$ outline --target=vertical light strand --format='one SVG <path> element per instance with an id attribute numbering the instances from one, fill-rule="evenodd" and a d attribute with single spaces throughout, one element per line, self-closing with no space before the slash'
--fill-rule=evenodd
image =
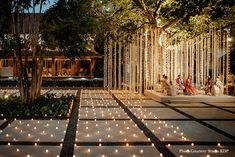
<path id="1" fill-rule="evenodd" d="M 114 49 L 113 58 L 114 58 L 113 63 L 114 61 L 113 65 L 112 70 L 113 68 L 113 75 L 114 79 L 113 77 L 114 83 L 113 81 L 114 89 L 116 89 L 117 85 L 117 79 L 116 72 L 117 74 L 116 65 L 117 57 L 116 56 L 117 48 L 117 44 L 115 41 L 114 45 Z"/>
<path id="2" fill-rule="evenodd" d="M 186 51 L 185 64 L 186 69 L 184 73 L 182 71 L 181 73 L 182 77 L 186 78 L 188 76 L 189 72 L 189 64 L 190 66 L 189 61 L 189 42 L 190 41 L 186 40 Z"/>
<path id="3" fill-rule="evenodd" d="M 211 51 L 210 46 L 211 48 L 210 44 L 211 38 L 211 31 L 209 31 L 207 41 L 207 55 L 208 53 L 207 60 L 207 71 L 208 75 L 212 76 L 210 77 L 213 78 L 212 75 L 213 74 L 210 74 L 211 62 Z"/>
<path id="4" fill-rule="evenodd" d="M 154 31 L 153 27 L 151 27 L 150 34 L 151 37 L 150 38 L 151 43 L 150 46 L 150 50 L 151 58 L 150 56 L 151 64 L 151 77 L 150 81 L 151 79 L 150 85 L 150 89 L 153 90 L 154 84 L 154 65 L 155 67 L 154 60 L 154 48 L 153 44 L 154 46 L 153 41 L 154 43 L 153 38 L 153 31 Z"/>
<path id="5" fill-rule="evenodd" d="M 230 43 L 229 42 L 231 41 L 227 40 L 230 38 L 230 31 L 229 29 L 227 33 L 226 31 L 226 41 L 225 39 L 226 43 L 226 74 L 227 82 L 226 80 L 227 84 L 226 92 L 227 96 L 229 94 L 228 91 L 228 75 L 230 71 Z"/>
<path id="6" fill-rule="evenodd" d="M 212 40 L 214 41 L 213 44 L 214 49 L 213 47 L 214 53 L 213 51 L 214 55 L 214 70 L 213 68 L 214 72 L 214 76 L 216 80 L 217 74 L 217 39 L 216 30 L 214 27 L 213 31 L 213 35 L 214 39 Z"/>
<path id="7" fill-rule="evenodd" d="M 215 58 L 214 45 L 214 41 L 215 43 L 214 38 L 215 40 L 214 35 L 214 29 L 212 29 L 211 32 L 212 37 L 210 38 L 212 38 L 211 45 L 212 60 L 212 70 L 211 68 L 212 72 L 213 79 L 214 81 L 216 77 L 215 76 Z"/>
<path id="8" fill-rule="evenodd" d="M 224 85 L 226 81 L 226 65 L 224 64 L 226 64 L 225 60 L 226 60 L 225 56 L 226 52 L 225 54 L 226 40 L 225 42 L 226 38 L 226 35 L 223 31 L 222 34 L 222 72 L 224 77 L 223 81 Z"/>
<path id="9" fill-rule="evenodd" d="M 207 36 L 205 33 L 203 36 L 203 78 L 204 76 L 202 84 L 203 83 L 204 85 L 205 81 L 206 77 L 207 78 L 208 75 L 207 72 L 206 68 L 207 69 L 206 63 L 207 65 L 206 59 L 207 55 L 206 46 Z"/>
<path id="10" fill-rule="evenodd" d="M 196 39 L 195 46 L 195 53 L 196 57 L 194 62 L 196 65 L 195 64 L 196 68 L 195 74 L 197 76 L 194 78 L 196 78 L 195 82 L 196 80 L 196 86 L 195 84 L 196 88 L 198 84 L 198 80 L 199 76 L 198 78 L 199 74 L 198 75 L 199 71 L 198 64 L 199 66 L 198 61 L 199 63 L 198 56 L 199 56 L 198 51 L 198 37 L 196 37 L 195 41 Z"/>
<path id="11" fill-rule="evenodd" d="M 204 57 L 203 48 L 204 44 L 203 46 L 204 42 L 203 44 L 204 38 L 204 34 L 202 34 L 200 40 L 200 57 L 199 55 L 201 64 L 200 67 L 200 85 L 203 86 L 204 78 L 204 74 L 203 70 L 204 68 L 203 67 L 204 63 L 203 65 Z"/>
<path id="12" fill-rule="evenodd" d="M 195 67 L 195 63 L 194 65 L 195 61 L 194 63 L 195 55 L 195 49 L 196 39 L 193 39 L 192 42 L 192 47 L 193 45 L 192 50 L 192 74 L 191 72 L 192 78 L 192 82 L 194 82 L 194 78 L 195 70 L 194 71 Z"/>
<path id="13" fill-rule="evenodd" d="M 137 48 L 136 53 L 137 58 L 136 63 L 136 67 L 137 73 L 136 71 L 137 75 L 136 73 L 137 77 L 136 81 L 137 83 L 137 87 L 136 91 L 139 92 L 140 92 L 140 88 L 139 90 L 140 86 L 140 33 L 138 30 L 136 34 L 137 34 L 136 46 L 137 44 L 136 50 Z"/>
<path id="14" fill-rule="evenodd" d="M 222 67 L 221 60 L 222 55 L 221 50 L 221 37 L 222 39 L 221 34 L 221 27 L 218 31 L 218 75 L 221 75 L 221 65 Z"/>
<path id="15" fill-rule="evenodd" d="M 121 65 L 122 55 L 121 51 L 122 47 L 122 43 L 120 41 L 118 44 L 118 89 L 121 89 L 122 76 L 121 75 Z"/>
<path id="16" fill-rule="evenodd" d="M 104 87 L 107 87 L 107 79 L 108 81 L 107 72 L 107 63 L 108 65 L 107 60 L 107 42 L 105 42 L 104 47 L 104 68 L 103 66 L 104 70 Z"/>
<path id="17" fill-rule="evenodd" d="M 126 65 L 126 42 L 127 41 L 123 40 L 123 51 L 122 49 L 123 54 L 122 67 L 123 65 L 122 72 L 122 78 L 123 76 L 122 83 L 123 89 L 126 90 L 127 89 L 126 86 L 127 88 L 126 79 L 126 70 L 127 72 Z"/>
<path id="18" fill-rule="evenodd" d="M 140 77 L 139 84 L 139 93 L 142 93 L 142 88 L 143 84 L 141 83 L 143 83 L 142 78 L 143 80 L 143 62 L 141 61 L 143 61 L 142 57 L 143 59 L 142 53 L 143 55 L 143 46 L 142 48 L 143 42 L 143 37 L 142 32 L 143 34 L 143 29 L 141 29 L 140 36 L 140 42 L 139 55 L 140 53 L 139 62 L 139 72 L 140 76 L 139 79 Z"/>
<path id="19" fill-rule="evenodd" d="M 144 42 L 145 43 L 144 48 L 144 61 L 143 59 L 144 63 L 143 61 L 144 68 L 143 66 L 144 76 L 144 90 L 145 90 L 147 89 L 149 80 L 148 73 L 149 68 L 147 67 L 149 67 L 147 63 L 148 49 L 148 30 L 149 29 L 145 28 L 145 35 L 144 33 L 145 37 Z"/>
<path id="20" fill-rule="evenodd" d="M 133 72 L 133 62 L 134 62 L 132 57 L 133 47 L 132 41 L 133 42 L 132 40 L 129 44 L 129 88 L 130 86 L 129 90 L 132 91 L 133 91 L 133 84 L 134 86 L 133 81 L 133 77 L 134 79 Z M 134 34 L 133 36 L 133 40 L 135 38 Z"/>
<path id="21" fill-rule="evenodd" d="M 109 46 L 109 50 L 108 48 L 109 53 L 107 54 L 109 54 L 108 58 L 109 58 L 108 62 L 109 60 L 108 71 L 108 77 L 109 77 L 108 81 L 108 85 L 111 90 L 113 86 L 112 81 L 113 77 L 112 73 L 113 75 L 113 70 L 112 66 L 113 68 L 112 63 L 113 65 L 112 58 L 113 46 L 113 42 L 110 38 Z"/>

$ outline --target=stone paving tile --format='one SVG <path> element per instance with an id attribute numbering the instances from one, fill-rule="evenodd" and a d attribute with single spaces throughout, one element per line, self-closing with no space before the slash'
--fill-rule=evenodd
<path id="1" fill-rule="evenodd" d="M 188 119 L 188 118 L 179 113 L 178 113 L 175 111 L 171 109 L 167 108 L 141 108 L 143 109 L 139 108 L 130 108 L 130 109 L 137 117 L 142 119 L 145 118 L 143 119 L 154 118 L 165 119 L 165 118 L 172 119 L 177 119 L 179 118 L 184 119 Z"/>
<path id="2" fill-rule="evenodd" d="M 150 99 L 144 96 L 144 95 L 132 93 L 123 93 L 119 94 L 121 93 L 117 94 L 115 92 L 114 96 L 121 100 L 129 100 L 138 99 L 136 100 Z"/>
<path id="3" fill-rule="evenodd" d="M 7 120 L 0 120 L 0 125 L 1 125 Z"/>
<path id="4" fill-rule="evenodd" d="M 60 151 L 61 151 L 61 147 L 59 146 L 33 146 L 27 145 L 29 146 L 17 145 L 9 145 L 11 146 L 5 145 L 0 145 L 0 157 L 59 157 Z"/>
<path id="5" fill-rule="evenodd" d="M 124 104 L 129 107 L 141 107 L 154 106 L 159 107 L 159 106 L 163 107 L 165 106 L 160 103 L 152 100 L 121 100 L 123 104 Z"/>
<path id="6" fill-rule="evenodd" d="M 196 145 L 192 146 L 184 145 L 172 145 L 168 148 L 178 157 L 234 157 L 235 151 L 235 146 L 212 146 L 202 145 L 200 146 Z"/>
<path id="7" fill-rule="evenodd" d="M 95 99 L 99 98 L 102 99 L 112 99 L 112 96 L 111 95 L 107 93 L 108 94 L 103 93 L 105 94 L 101 93 L 103 94 L 97 93 L 83 93 L 82 95 L 81 93 L 81 98 L 84 99 L 92 99 L 90 98 Z"/>
<path id="8" fill-rule="evenodd" d="M 187 106 L 191 107 L 198 106 L 208 106 L 208 105 L 201 103 L 166 103 L 169 105 L 174 107 L 183 106 Z"/>
<path id="9" fill-rule="evenodd" d="M 230 113 L 216 108 L 178 108 L 178 109 L 199 119 L 204 119 L 208 118 L 211 119 L 215 118 L 222 119 L 231 119 L 235 118 L 235 114 Z"/>
<path id="10" fill-rule="evenodd" d="M 228 110 L 234 112 L 235 115 L 235 108 L 223 108 Z"/>
<path id="11" fill-rule="evenodd" d="M 122 110 L 124 109 L 118 108 L 88 108 L 84 107 L 86 108 L 81 108 L 79 109 L 79 113 L 78 117 L 81 119 L 85 118 L 92 119 L 90 118 L 94 119 L 98 119 L 102 118 L 100 119 L 107 118 L 117 119 L 124 118 L 129 118 L 127 114 Z"/>
<path id="12" fill-rule="evenodd" d="M 157 137 L 163 141 L 231 141 L 231 140 L 224 136 L 194 121 L 166 121 L 161 121 L 160 125 L 158 120 L 157 120 L 155 124 L 154 121 L 151 121 L 145 120 L 144 123 Z"/>
<path id="13" fill-rule="evenodd" d="M 130 90 L 111 90 L 111 93 L 115 94 L 119 94 L 130 93 L 137 94 L 139 93 L 133 92 L 128 91 Z"/>
<path id="14" fill-rule="evenodd" d="M 149 146 L 100 146 L 102 147 L 96 146 L 77 146 L 74 151 L 74 155 L 78 156 L 87 157 L 144 157 L 142 156 L 149 157 L 159 157 L 160 155 L 160 154 L 156 149 L 155 147 Z"/>
<path id="15" fill-rule="evenodd" d="M 98 93 L 107 94 L 110 93 L 106 90 L 92 90 L 82 89 L 81 92 L 84 93 Z"/>
<path id="16" fill-rule="evenodd" d="M 58 142 L 63 141 L 64 137 L 67 127 L 68 121 L 66 120 L 58 120 L 60 121 L 54 120 L 14 120 L 11 125 L 7 126 L 1 133 L 0 131 L 0 141 L 49 141 Z"/>
<path id="17" fill-rule="evenodd" d="M 218 103 L 214 102 L 210 102 L 209 104 L 221 107 L 226 107 L 227 106 L 231 107 L 235 107 L 235 102 L 233 103 L 223 103 L 225 102 Z"/>
<path id="18" fill-rule="evenodd" d="M 221 129 L 222 130 L 234 136 L 235 136 L 235 120 L 233 121 L 203 121 L 214 126 Z"/>
<path id="19" fill-rule="evenodd" d="M 97 100 L 93 99 L 94 100 L 87 99 L 83 99 L 80 101 L 80 105 L 81 107 L 86 106 L 95 106 L 93 107 L 98 106 L 119 106 L 115 100 L 110 100 L 112 99 L 108 100 L 108 99 L 99 100 L 95 99 Z"/>
<path id="20" fill-rule="evenodd" d="M 84 121 L 84 120 L 78 122 L 77 134 L 76 135 L 76 140 L 80 142 L 82 141 L 85 142 L 103 142 L 107 141 L 118 142 L 142 141 L 148 141 L 148 139 L 147 138 L 135 124 L 135 123 L 130 120 L 126 121 Z"/>
<path id="21" fill-rule="evenodd" d="M 142 130 L 131 120 L 120 120 L 123 119 L 129 119 L 129 117 L 124 110 L 123 110 L 106 90 L 82 90 L 80 106 L 79 111 L 77 128 L 75 141 L 79 143 L 90 142 L 98 143 L 107 142 L 112 142 L 111 146 L 75 146 L 73 142 L 74 148 L 74 157 L 78 156 L 101 157 L 113 156 L 128 157 L 155 157 L 160 156 L 160 152 L 155 147 L 148 145 L 140 145 L 141 142 L 149 142 L 149 138 L 144 135 Z M 151 130 L 156 137 L 162 141 L 186 141 L 195 142 L 199 141 L 210 142 L 231 142 L 232 140 L 201 124 L 192 120 L 158 102 L 149 99 L 144 96 L 124 90 L 112 90 L 111 92 L 123 102 L 133 113 L 137 117 L 141 119 L 155 119 L 157 120 L 142 120 L 142 123 Z M 0 142 L 8 141 L 31 142 L 55 142 L 62 143 L 67 129 L 68 120 L 15 120 L 4 129 L 0 131 Z M 197 103 L 171 103 L 170 105 L 197 118 L 220 118 L 225 120 L 223 121 L 203 121 L 222 130 L 234 136 L 235 129 L 235 125 L 234 121 L 225 121 L 227 119 L 235 119 L 235 114 L 230 113 L 216 108 L 202 108 L 207 104 Z M 232 157 L 235 153 L 235 146 L 221 146 L 197 145 L 193 146 L 179 145 L 172 145 L 167 146 L 177 157 L 181 155 L 183 157 L 187 156 L 191 157 L 206 156 L 206 155 L 222 157 Z M 62 147 L 58 146 L 40 145 L 36 146 L 26 145 L 0 145 L 0 157 L 11 157 L 26 156 L 34 157 L 59 156 Z M 222 107 L 235 112 L 234 108 L 226 108 L 235 106 L 231 103 L 210 103 L 210 104 Z M 138 145 L 115 146 L 115 142 L 140 142 Z M 191 152 L 191 148 L 198 150 L 206 150 L 206 153 L 187 153 L 187 148 Z M 216 149 L 221 153 L 210 153 L 208 150 L 212 151 Z M 168 121 L 161 121 L 159 119 L 172 119 Z M 179 121 L 175 119 L 186 119 L 186 121 Z M 112 120 L 99 120 L 97 119 L 114 119 Z M 0 120 L 0 125 L 5 121 Z M 60 94 L 66 92 L 61 90 Z M 184 108 L 178 106 L 188 106 Z M 157 106 L 151 108 L 149 106 Z M 193 108 L 194 105 L 198 107 Z M 72 91 L 76 93 L 76 90 Z"/>

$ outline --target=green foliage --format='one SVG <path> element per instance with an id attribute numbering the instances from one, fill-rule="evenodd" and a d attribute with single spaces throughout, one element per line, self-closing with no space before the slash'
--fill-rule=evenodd
<path id="1" fill-rule="evenodd" d="M 28 105 L 24 104 L 21 102 L 19 97 L 14 96 L 10 96 L 8 99 L 0 98 L 0 113 L 4 115 L 5 116 L 43 116 L 47 115 L 48 116 L 66 116 L 68 112 L 72 99 L 74 99 L 74 96 L 68 95 L 64 95 L 59 98 L 55 98 L 55 94 L 48 94 L 41 96 L 36 99 L 34 105 Z"/>
<path id="2" fill-rule="evenodd" d="M 153 25 L 162 29 L 170 34 L 175 34 L 187 36 L 195 36 L 202 33 L 207 32 L 211 27 L 215 28 L 224 27 L 229 25 L 234 22 L 235 16 L 234 18 L 235 10 L 235 5 L 233 0 L 173 0 L 159 0 L 155 1 L 151 0 L 133 0 L 137 8 L 142 12 L 144 16 L 148 21 L 149 25 Z"/>
<path id="3" fill-rule="evenodd" d="M 95 34 L 97 26 L 100 24 L 96 17 L 90 13 L 91 2 L 83 0 L 78 1 L 58 1 L 58 3 L 49 9 L 44 15 L 41 23 L 42 37 L 44 41 L 48 46 L 52 48 L 59 47 L 61 51 L 63 51 L 68 57 L 79 56 L 80 54 L 85 48 L 93 38 Z"/>

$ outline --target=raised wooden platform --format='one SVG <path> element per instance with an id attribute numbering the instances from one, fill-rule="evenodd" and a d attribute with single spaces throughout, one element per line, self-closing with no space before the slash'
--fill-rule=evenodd
<path id="1" fill-rule="evenodd" d="M 146 96 L 155 100 L 162 102 L 181 102 L 179 103 L 186 102 L 184 103 L 191 102 L 224 102 L 235 103 L 235 97 L 233 96 L 229 96 L 225 95 L 221 96 L 213 96 L 205 95 L 201 94 L 188 96 L 189 95 L 184 95 L 170 96 L 166 96 L 161 93 L 151 90 L 145 90 L 144 92 L 145 96 Z"/>

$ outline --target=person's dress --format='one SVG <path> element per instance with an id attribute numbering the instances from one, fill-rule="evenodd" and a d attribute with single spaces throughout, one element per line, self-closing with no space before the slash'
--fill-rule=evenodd
<path id="1" fill-rule="evenodd" d="M 187 93 L 194 95 L 196 94 L 196 89 L 192 84 L 192 80 L 190 79 L 186 79 L 185 88 Z"/>
<path id="2" fill-rule="evenodd" d="M 183 80 L 179 78 L 176 79 L 176 84 L 178 85 L 179 89 L 180 89 L 184 90 L 185 88 L 185 86 L 183 84 Z"/>

